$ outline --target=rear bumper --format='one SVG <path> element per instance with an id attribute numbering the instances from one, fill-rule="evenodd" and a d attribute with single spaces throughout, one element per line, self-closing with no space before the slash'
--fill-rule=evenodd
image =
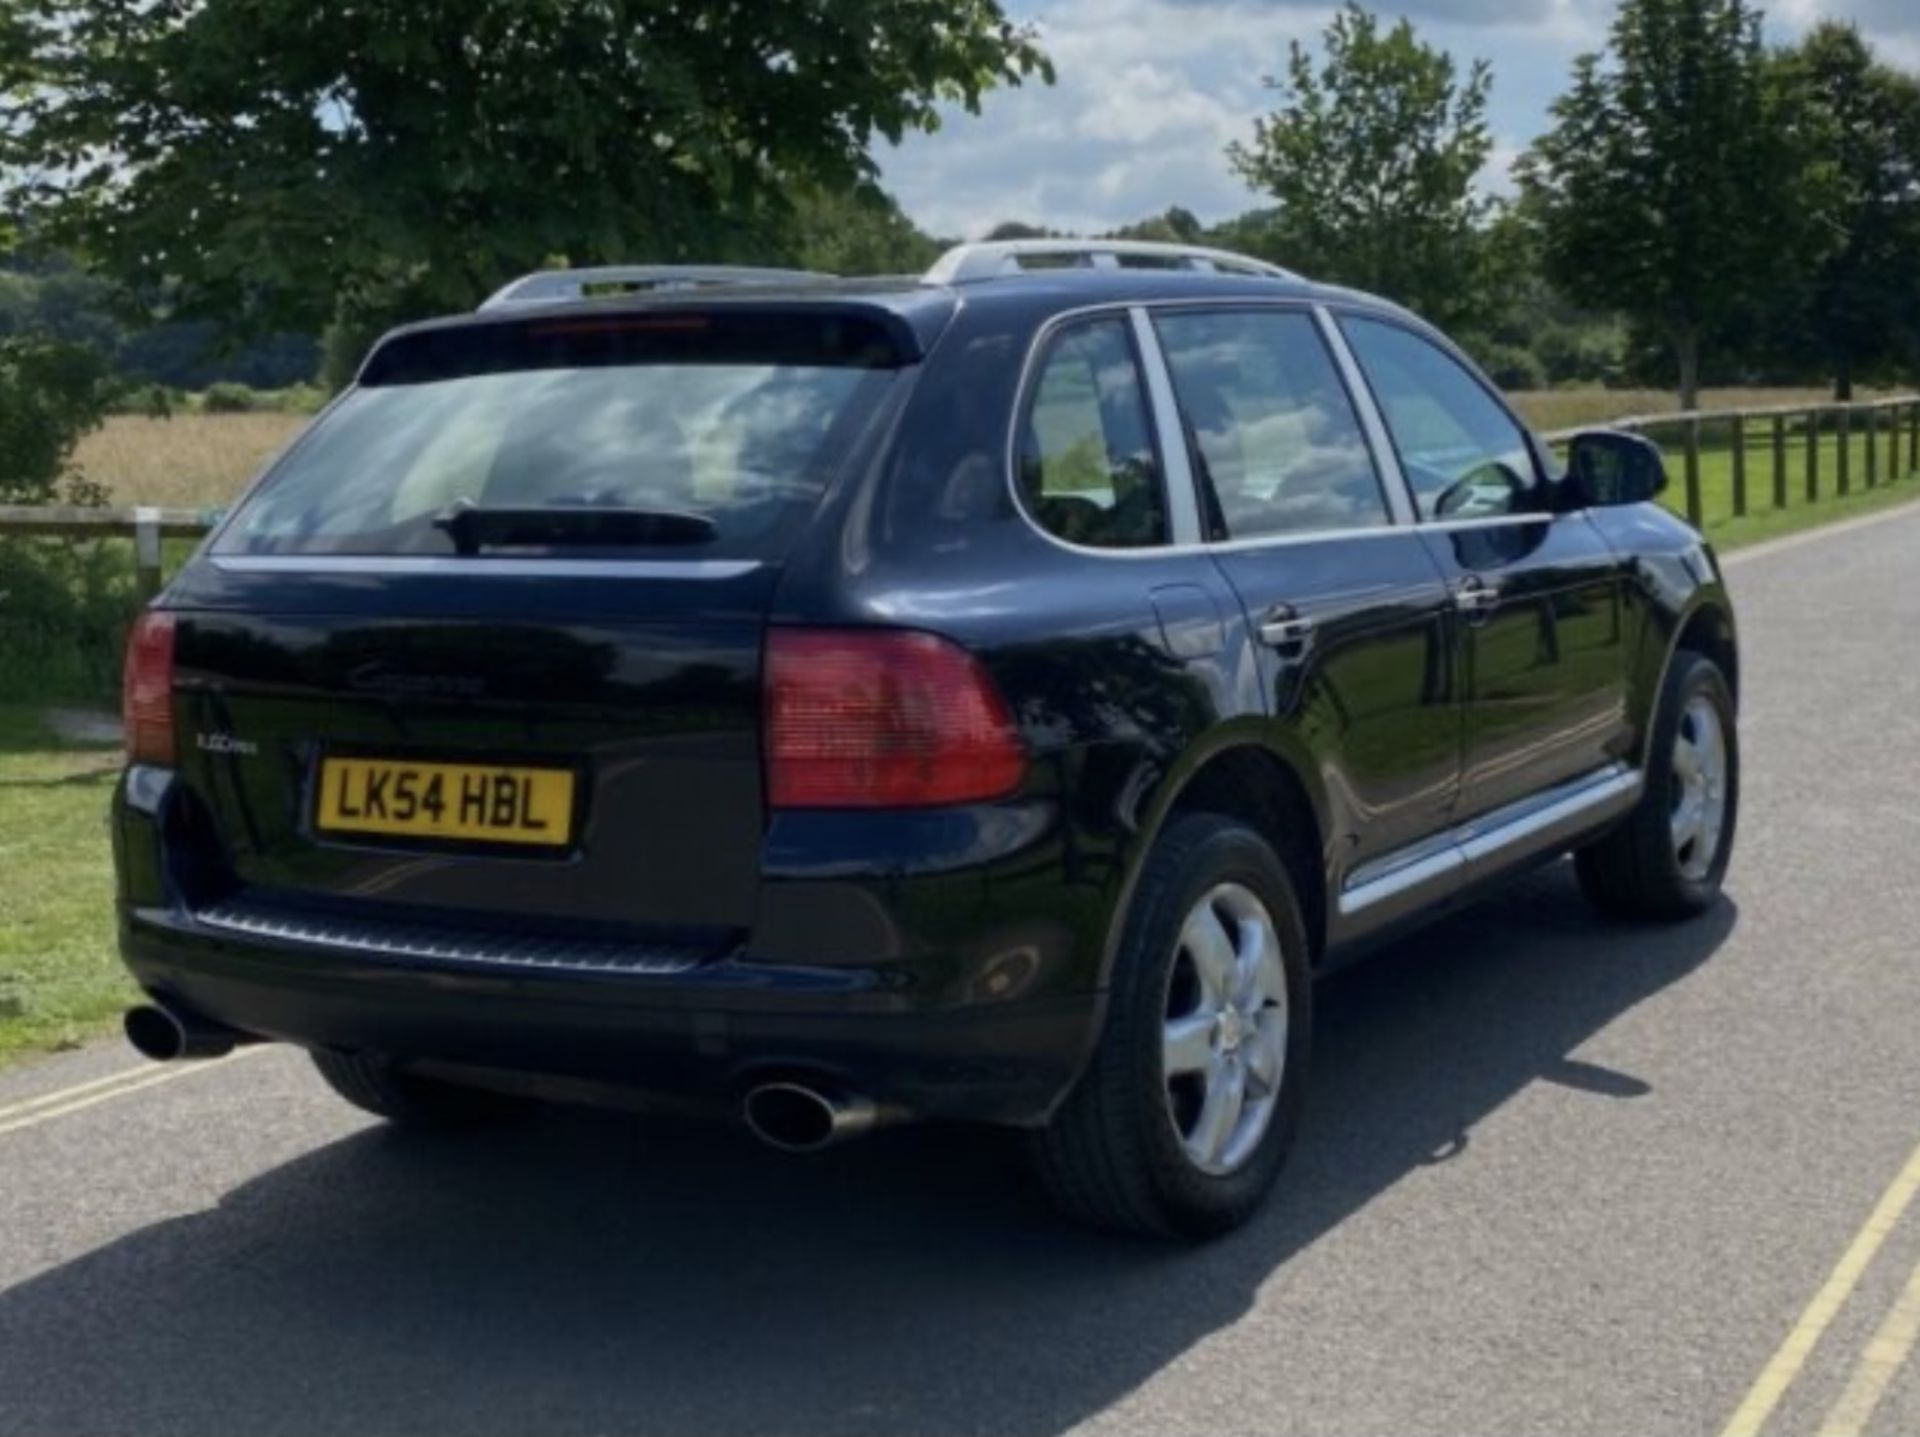
<path id="1" fill-rule="evenodd" d="M 540 1077 L 604 1083 L 719 1109 L 732 1104 L 757 1079 L 801 1073 L 827 1078 L 921 1116 L 1025 1125 L 1043 1121 L 1073 1082 L 1093 1041 L 1100 1010 L 1096 994 L 917 1008 L 858 967 L 812 968 L 728 958 L 669 976 L 559 972 L 533 974 L 489 972 L 218 930 L 178 908 L 121 905 L 121 953 L 146 992 L 247 1034 L 306 1046 L 361 1050 Z"/>

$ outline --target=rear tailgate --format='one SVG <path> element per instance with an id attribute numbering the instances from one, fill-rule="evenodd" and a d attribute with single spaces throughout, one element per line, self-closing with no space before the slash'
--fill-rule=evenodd
<path id="1" fill-rule="evenodd" d="M 762 823 L 759 735 L 760 628 L 776 570 L 754 565 L 745 574 L 715 579 L 554 580 L 491 574 L 382 581 L 379 605 L 351 602 L 352 578 L 312 576 L 293 586 L 300 595 L 335 589 L 315 610 L 270 612 L 181 612 L 175 659 L 182 776 L 208 808 L 226 872 L 258 900 L 320 900 L 366 912 L 417 909 L 449 923 L 484 918 L 555 931 L 681 927 L 741 929 L 751 921 Z M 488 775 L 557 771 L 573 775 L 573 810 L 553 843 L 466 834 L 458 837 L 323 828 L 322 764 L 331 757 L 377 761 L 394 769 Z M 335 772 L 354 791 L 331 795 L 334 821 L 369 807 L 364 771 Z M 376 795 L 390 817 L 403 806 L 389 793 Z M 450 782 L 440 800 L 451 808 L 461 797 Z"/>
<path id="2" fill-rule="evenodd" d="M 759 747 L 764 627 L 785 555 L 866 440 L 918 341 L 892 317 L 843 304 L 688 304 L 632 310 L 583 308 L 403 332 L 376 351 L 357 385 L 272 469 L 174 586 L 176 727 L 184 790 L 204 821 L 183 826 L 204 848 L 207 901 L 252 925 L 289 912 L 288 933 L 396 924 L 624 941 L 689 929 L 721 943 L 751 924 L 764 819 Z"/>

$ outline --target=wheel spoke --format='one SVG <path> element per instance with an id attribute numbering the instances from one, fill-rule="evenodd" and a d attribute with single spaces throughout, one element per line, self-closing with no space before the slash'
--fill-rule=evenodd
<path id="1" fill-rule="evenodd" d="M 1253 1007 L 1263 1003 L 1277 1005 L 1283 1010 L 1287 1002 L 1285 971 L 1277 935 L 1268 928 L 1259 962 L 1254 972 L 1252 992 L 1248 996 L 1248 1004 Z"/>
<path id="2" fill-rule="evenodd" d="M 1287 1019 L 1283 1009 L 1269 1006 L 1259 1013 L 1247 1049 L 1247 1068 L 1261 1096 L 1273 1093 L 1279 1088 L 1287 1039 Z"/>
<path id="3" fill-rule="evenodd" d="M 1672 767 L 1674 775 L 1690 786 L 1699 778 L 1701 770 L 1701 754 L 1693 741 L 1683 733 L 1676 737 L 1673 754 Z"/>
<path id="4" fill-rule="evenodd" d="M 1278 940 L 1264 914 L 1241 920 L 1236 926 L 1239 930 L 1235 971 L 1234 1002 L 1243 1007 L 1254 1007 L 1262 997 L 1274 996 L 1265 987 L 1273 981 L 1269 970 L 1276 974 L 1279 970 Z"/>
<path id="5" fill-rule="evenodd" d="M 1169 1078 L 1205 1070 L 1212 1060 L 1211 1037 L 1215 1020 L 1211 1013 L 1203 1012 L 1167 1021 L 1164 1027 L 1163 1050 L 1164 1075 Z"/>
<path id="6" fill-rule="evenodd" d="M 1190 914 L 1183 929 L 1181 945 L 1193 961 L 1207 999 L 1217 1008 L 1227 1002 L 1232 992 L 1236 954 L 1233 939 L 1210 903 L 1203 903 Z"/>
<path id="7" fill-rule="evenodd" d="M 1701 803 L 1698 795 L 1690 791 L 1683 795 L 1680 806 L 1674 812 L 1671 819 L 1671 829 L 1672 843 L 1676 854 L 1683 852 L 1689 843 L 1699 836 L 1701 824 Z"/>
<path id="8" fill-rule="evenodd" d="M 1238 1125 L 1245 1098 L 1245 1074 L 1240 1063 L 1224 1063 L 1211 1078 L 1201 1110 L 1188 1141 L 1189 1151 L 1204 1164 L 1216 1164 L 1226 1149 Z"/>
<path id="9" fill-rule="evenodd" d="M 1702 782 L 1710 792 L 1717 791 L 1723 782 L 1725 769 L 1725 756 L 1724 739 L 1716 718 L 1709 714 L 1696 721 L 1697 736 L 1695 746 L 1698 753 L 1699 775 Z"/>

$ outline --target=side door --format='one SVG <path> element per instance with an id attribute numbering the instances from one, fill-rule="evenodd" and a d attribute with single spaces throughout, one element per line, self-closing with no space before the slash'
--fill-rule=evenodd
<path id="1" fill-rule="evenodd" d="M 1412 494 L 1423 536 L 1453 591 L 1459 616 L 1455 662 L 1464 695 L 1463 770 L 1459 817 L 1466 821 L 1531 799 L 1544 791 L 1604 779 L 1631 742 L 1627 705 L 1629 639 L 1623 563 L 1584 513 L 1556 513 L 1536 449 L 1517 420 L 1476 372 L 1433 339 L 1393 320 L 1347 312 L 1339 324 L 1377 403 Z"/>
<path id="2" fill-rule="evenodd" d="M 1336 902 L 1329 929 L 1336 942 L 1445 891 L 1456 879 L 1445 860 L 1404 874 L 1448 823 L 1458 784 L 1460 718 L 1449 665 L 1450 591 L 1410 518 L 1403 490 L 1381 468 L 1320 313 L 1306 306 L 1167 307 L 1155 311 L 1154 325 L 1181 412 L 1213 557 L 1239 597 L 1253 635 L 1272 740 L 1320 775 L 1328 805 L 1327 862 Z M 1360 891 L 1366 877 L 1391 870 L 1406 880 Z"/>

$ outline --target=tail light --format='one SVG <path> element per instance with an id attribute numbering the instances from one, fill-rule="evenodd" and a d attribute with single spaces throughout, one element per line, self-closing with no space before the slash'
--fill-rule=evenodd
<path id="1" fill-rule="evenodd" d="M 776 808 L 906 808 L 984 801 L 1003 796 L 1018 787 L 1025 772 L 1025 752 L 1005 701 L 978 660 L 964 649 L 932 634 L 905 631 L 773 629 L 767 655 L 765 740 L 770 804 Z"/>
<path id="2" fill-rule="evenodd" d="M 174 668 L 175 620 L 172 614 L 148 612 L 137 618 L 126 645 L 123 681 L 123 732 L 129 761 L 166 766 L 174 764 L 176 752 L 172 705 Z"/>

